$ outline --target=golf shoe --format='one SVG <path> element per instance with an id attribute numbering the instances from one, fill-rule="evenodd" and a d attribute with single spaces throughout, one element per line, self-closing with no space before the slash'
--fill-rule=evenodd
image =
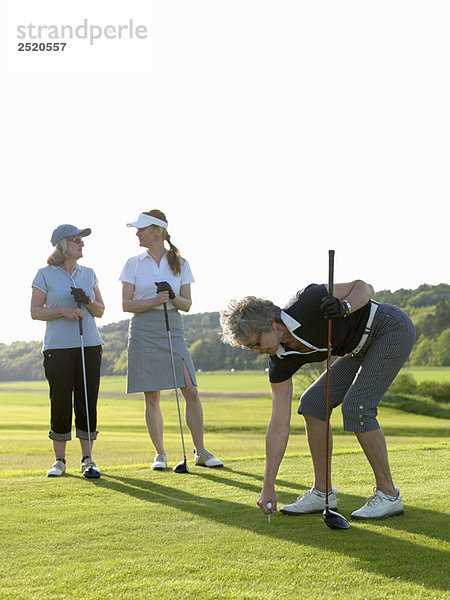
<path id="1" fill-rule="evenodd" d="M 51 469 L 47 471 L 47 477 L 58 477 L 62 476 L 65 472 L 66 470 L 66 466 L 65 461 L 61 460 L 62 459 L 57 459 L 52 465 Z"/>
<path id="2" fill-rule="evenodd" d="M 92 478 L 96 478 L 100 477 L 100 473 L 101 473 L 100 469 L 96 466 L 95 462 L 89 457 L 83 457 L 81 464 L 81 472 L 86 476 Z"/>
<path id="3" fill-rule="evenodd" d="M 322 512 L 325 508 L 325 494 L 322 495 L 313 488 L 297 498 L 297 501 L 291 504 L 282 506 L 280 512 L 290 515 L 298 515 Z M 332 489 L 328 494 L 329 508 L 333 510 L 337 510 L 337 502 L 336 495 L 338 493 L 336 489 Z"/>
<path id="4" fill-rule="evenodd" d="M 391 516 L 402 515 L 404 511 L 399 488 L 396 488 L 398 494 L 395 499 L 388 496 L 379 490 L 373 488 L 374 494 L 367 500 L 365 505 L 351 514 L 351 518 L 356 519 L 367 519 L 377 520 L 387 518 Z"/>
<path id="5" fill-rule="evenodd" d="M 223 467 L 223 462 L 220 460 L 215 458 L 210 452 L 205 449 L 203 449 L 195 454 L 195 465 L 213 468 Z"/>
<path id="6" fill-rule="evenodd" d="M 166 454 L 162 453 L 156 453 L 154 460 L 151 466 L 152 471 L 153 470 L 162 470 L 166 469 L 167 465 L 167 459 Z"/>

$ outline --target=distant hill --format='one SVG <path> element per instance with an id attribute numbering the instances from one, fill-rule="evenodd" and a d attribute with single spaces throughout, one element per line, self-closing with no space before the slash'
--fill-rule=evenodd
<path id="1" fill-rule="evenodd" d="M 441 283 L 435 286 L 424 284 L 413 290 L 401 289 L 394 292 L 387 290 L 378 292 L 375 296 L 376 300 L 393 304 L 404 310 L 411 318 L 416 328 L 417 338 L 416 343 L 410 356 L 409 364 L 415 366 L 450 366 L 450 285 Z"/>
<path id="2" fill-rule="evenodd" d="M 423 284 L 414 290 L 402 289 L 393 292 L 385 290 L 376 293 L 375 300 L 394 304 L 409 314 L 415 324 L 417 332 L 417 342 L 411 354 L 409 364 L 420 366 L 450 366 L 450 284 L 441 284 L 434 286 Z M 249 351 L 230 347 L 222 343 L 219 336 L 220 329 L 218 312 L 208 312 L 183 316 L 186 337 L 196 368 L 202 370 L 235 369 L 239 370 L 265 368 L 268 357 L 254 357 Z M 8 345 L 0 343 L 0 381 L 44 379 L 40 342 L 16 342 Z M 107 325 L 100 328 L 101 335 L 105 342 L 102 364 L 102 375 L 121 375 L 126 373 L 126 355 L 128 320 L 123 320 L 117 323 Z"/>

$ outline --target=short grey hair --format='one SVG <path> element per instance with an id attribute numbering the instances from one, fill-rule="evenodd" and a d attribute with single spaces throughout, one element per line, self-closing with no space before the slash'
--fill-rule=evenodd
<path id="1" fill-rule="evenodd" d="M 227 308 L 221 311 L 220 316 L 220 321 L 222 328 L 222 341 L 232 346 L 240 346 L 246 343 L 251 335 L 260 332 L 270 332 L 272 321 L 281 321 L 281 309 L 270 301 L 265 299 L 252 296 L 248 296 L 238 301 L 235 299 L 231 300 Z"/>
<path id="2" fill-rule="evenodd" d="M 68 238 L 63 238 L 56 244 L 54 252 L 47 258 L 47 264 L 53 266 L 58 266 L 64 262 L 68 257 L 67 251 L 68 243 Z"/>

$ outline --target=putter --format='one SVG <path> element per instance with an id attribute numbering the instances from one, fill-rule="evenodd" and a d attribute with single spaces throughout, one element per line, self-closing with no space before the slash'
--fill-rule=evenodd
<path id="1" fill-rule="evenodd" d="M 163 309 L 164 307 L 164 312 L 166 327 L 168 337 L 170 354 L 171 358 L 171 363 L 174 383 L 174 387 L 176 398 L 178 413 L 181 436 L 184 460 L 173 467 L 173 471 L 177 473 L 189 473 L 187 462 L 184 440 L 180 408 L 177 385 L 173 351 L 170 329 L 167 306 L 164 302 Z"/>
<path id="2" fill-rule="evenodd" d="M 92 460 L 92 449 L 91 440 L 90 423 L 88 402 L 87 387 L 86 371 L 85 362 L 84 345 L 83 330 L 82 319 L 79 319 L 80 343 L 82 366 L 84 388 L 85 406 L 86 410 L 87 428 L 88 433 L 89 455 L 90 460 Z M 82 474 L 87 478 L 100 478 L 100 471 L 91 465 Z M 78 308 L 82 308 L 79 302 L 78 304 Z"/>
<path id="3" fill-rule="evenodd" d="M 332 320 L 328 319 L 327 362 L 326 411 L 327 420 L 326 421 L 326 451 L 325 455 L 326 463 L 326 485 L 325 508 L 323 512 L 323 518 L 327 526 L 332 529 L 347 529 L 351 526 L 343 516 L 336 512 L 329 509 L 328 489 L 329 467 L 329 451 L 330 409 L 330 365 L 332 333 Z M 328 292 L 331 297 L 333 295 L 334 265 L 334 250 L 329 250 L 329 273 Z"/>

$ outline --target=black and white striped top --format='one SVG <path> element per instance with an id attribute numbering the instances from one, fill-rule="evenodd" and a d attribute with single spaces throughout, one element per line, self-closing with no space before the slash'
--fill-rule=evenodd
<path id="1" fill-rule="evenodd" d="M 295 338 L 311 348 L 310 352 L 301 353 L 297 351 L 286 351 L 282 346 L 278 349 L 277 354 L 269 358 L 269 378 L 272 383 L 279 383 L 288 379 L 304 364 L 325 361 L 327 356 L 327 341 L 328 329 L 327 320 L 323 318 L 320 306 L 322 299 L 327 296 L 327 290 L 324 284 L 311 284 L 302 290 L 298 291 L 289 301 L 283 309 L 281 316 L 283 322 Z M 332 336 L 332 355 L 342 356 L 352 351 L 357 345 L 363 334 L 370 310 L 370 301 L 362 308 L 350 314 L 346 319 L 333 319 Z"/>

